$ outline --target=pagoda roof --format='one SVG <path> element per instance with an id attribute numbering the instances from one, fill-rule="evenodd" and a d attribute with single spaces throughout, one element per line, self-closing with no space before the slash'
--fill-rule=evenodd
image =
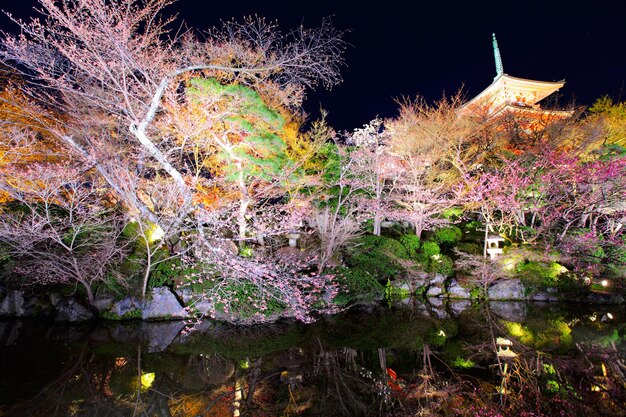
<path id="1" fill-rule="evenodd" d="M 459 114 L 466 114 L 474 110 L 482 108 L 489 108 L 491 113 L 499 110 L 503 105 L 520 104 L 531 107 L 535 107 L 538 102 L 560 89 L 565 84 L 564 80 L 553 82 L 533 80 L 515 77 L 505 74 L 501 74 L 495 78 L 492 84 L 459 109 Z"/>

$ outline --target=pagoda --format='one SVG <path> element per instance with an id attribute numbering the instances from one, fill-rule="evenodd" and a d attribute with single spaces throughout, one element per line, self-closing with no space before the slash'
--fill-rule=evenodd
<path id="1" fill-rule="evenodd" d="M 493 44 L 496 69 L 496 76 L 492 84 L 459 109 L 458 113 L 464 116 L 479 115 L 486 116 L 490 119 L 505 115 L 523 116 L 525 118 L 537 120 L 569 117 L 572 113 L 568 111 L 546 110 L 540 107 L 539 102 L 560 89 L 565 84 L 564 80 L 553 82 L 531 80 L 522 78 L 514 77 L 504 73 L 502 61 L 495 34 L 493 34 Z"/>

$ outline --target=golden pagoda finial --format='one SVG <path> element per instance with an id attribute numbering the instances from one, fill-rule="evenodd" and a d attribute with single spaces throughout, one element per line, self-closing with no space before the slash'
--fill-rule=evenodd
<path id="1" fill-rule="evenodd" d="M 502 75 L 503 75 L 503 65 L 495 33 L 492 33 L 494 54 L 496 69 L 497 74 L 495 78 L 493 79 L 496 79 Z"/>

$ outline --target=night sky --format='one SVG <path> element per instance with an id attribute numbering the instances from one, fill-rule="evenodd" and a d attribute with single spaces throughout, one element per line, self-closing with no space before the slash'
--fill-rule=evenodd
<path id="1" fill-rule="evenodd" d="M 220 21 L 255 14 L 276 20 L 286 31 L 302 23 L 306 26 L 318 26 L 323 17 L 331 16 L 336 27 L 350 31 L 345 39 L 351 44 L 346 56 L 347 66 L 343 71 L 344 82 L 330 91 L 316 91 L 309 94 L 305 107 L 311 118 L 317 117 L 320 105 L 329 111 L 329 122 L 337 129 L 351 129 L 359 127 L 376 116 L 391 117 L 397 112 L 396 98 L 420 95 L 431 101 L 463 88 L 468 100 L 492 83 L 495 71 L 490 33 L 496 32 L 504 65 L 504 72 L 512 76 L 547 81 L 566 79 L 566 85 L 560 92 L 559 104 L 566 105 L 573 102 L 589 106 L 596 98 L 607 94 L 617 100 L 626 100 L 625 81 L 626 75 L 626 2 L 590 1 L 566 1 L 556 2 L 527 0 L 491 2 L 483 1 L 456 2 L 439 0 L 431 2 L 386 0 L 371 8 L 359 2 L 342 2 L 338 0 L 297 1 L 271 0 L 214 2 L 205 0 L 180 0 L 169 9 L 189 26 L 201 29 L 217 25 Z M 35 0 L 3 0 L 0 8 L 20 16 L 28 16 Z M 4 29 L 15 29 L 2 15 L 0 25 Z"/>

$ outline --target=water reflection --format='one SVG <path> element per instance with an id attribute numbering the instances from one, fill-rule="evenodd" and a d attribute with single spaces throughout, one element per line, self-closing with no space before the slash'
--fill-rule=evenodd
<path id="1" fill-rule="evenodd" d="M 470 416 L 625 415 L 624 340 L 626 333 L 623 308 L 595 308 L 587 311 L 578 306 L 532 305 L 517 303 L 494 303 L 490 306 L 430 305 L 413 302 L 392 307 L 366 306 L 309 325 L 287 322 L 264 326 L 240 327 L 206 321 L 189 333 L 182 322 L 138 323 L 106 323 L 90 326 L 64 326 L 38 321 L 0 321 L 0 416 L 252 416 L 465 415 Z"/>

